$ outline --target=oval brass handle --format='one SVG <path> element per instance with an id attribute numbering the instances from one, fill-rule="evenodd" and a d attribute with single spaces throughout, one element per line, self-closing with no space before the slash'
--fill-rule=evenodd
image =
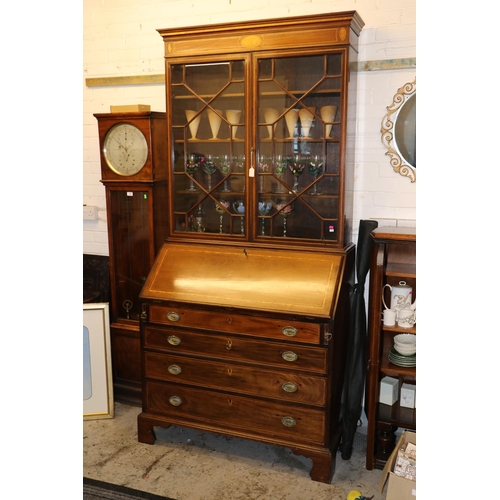
<path id="1" fill-rule="evenodd" d="M 176 375 L 180 374 L 182 371 L 181 367 L 178 367 L 180 366 L 173 364 L 175 365 L 170 365 L 168 368 L 168 372 L 171 374 Z"/>
<path id="2" fill-rule="evenodd" d="M 289 362 L 293 362 L 297 360 L 298 358 L 298 357 L 294 352 L 290 351 L 287 351 L 282 354 L 282 358 L 287 361 Z"/>
<path id="3" fill-rule="evenodd" d="M 169 336 L 167 340 L 170 345 L 176 346 L 180 344 L 181 343 L 181 339 L 176 336 L 172 335 L 170 336 Z"/>
<path id="4" fill-rule="evenodd" d="M 297 335 L 297 329 L 291 326 L 286 326 L 282 328 L 282 332 L 285 336 L 292 337 Z"/>
<path id="5" fill-rule="evenodd" d="M 282 424 L 287 427 L 294 427 L 296 424 L 296 422 L 294 418 L 289 416 L 286 416 L 281 419 Z"/>
<path id="6" fill-rule="evenodd" d="M 182 400 L 180 397 L 176 396 L 171 396 L 169 399 L 169 403 L 173 406 L 179 406 L 182 404 Z"/>
<path id="7" fill-rule="evenodd" d="M 225 347 L 227 351 L 231 350 L 232 346 L 232 341 L 230 340 L 228 340 Z"/>
<path id="8" fill-rule="evenodd" d="M 296 392 L 298 388 L 297 387 L 294 383 L 290 382 L 286 382 L 282 385 L 282 389 L 286 392 L 292 393 Z"/>
<path id="9" fill-rule="evenodd" d="M 180 319 L 180 315 L 178 313 L 170 311 L 171 312 L 168 312 L 166 316 L 169 321 L 176 322 Z"/>

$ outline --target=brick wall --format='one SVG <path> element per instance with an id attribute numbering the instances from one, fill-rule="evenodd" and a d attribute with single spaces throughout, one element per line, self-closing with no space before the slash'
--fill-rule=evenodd
<path id="1" fill-rule="evenodd" d="M 84 141 L 83 203 L 99 207 L 99 220 L 83 222 L 83 252 L 89 254 L 108 255 L 104 189 L 100 181 L 100 172 L 97 124 L 93 114 L 107 112 L 111 104 L 149 104 L 153 110 L 165 111 L 164 84 L 158 84 L 100 87 L 86 86 L 86 78 L 151 75 L 164 73 L 162 39 L 156 30 L 176 26 L 196 25 L 355 10 L 360 14 L 365 23 L 360 39 L 359 61 L 391 61 L 416 57 L 416 23 L 415 0 L 340 0 L 333 1 L 315 0 L 210 0 L 83 0 L 84 42 L 83 49 L 84 79 L 83 83 Z M 380 139 L 381 121 L 398 88 L 415 78 L 416 70 L 411 68 L 362 71 L 359 77 L 356 149 L 356 174 L 354 198 L 354 229 L 360 219 L 373 218 L 382 219 L 391 224 L 411 222 L 416 218 L 416 184 L 393 172 Z"/>

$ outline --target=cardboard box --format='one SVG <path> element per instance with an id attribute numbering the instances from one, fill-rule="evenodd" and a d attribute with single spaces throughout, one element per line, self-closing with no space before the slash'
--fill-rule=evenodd
<path id="1" fill-rule="evenodd" d="M 380 482 L 380 492 L 383 492 L 386 482 L 388 481 L 387 493 L 386 500 L 416 500 L 416 481 L 404 478 L 393 473 L 398 456 L 398 451 L 408 443 L 416 444 L 416 432 L 404 431 L 386 464 L 383 470 Z"/>
<path id="2" fill-rule="evenodd" d="M 385 376 L 387 377 L 382 378 L 380 383 L 379 402 L 385 404 L 392 406 L 398 399 L 398 395 L 399 389 L 398 385 L 399 383 L 398 379 L 391 377 Z"/>
<path id="3" fill-rule="evenodd" d="M 140 104 L 137 104 L 133 105 L 128 105 L 110 106 L 111 113 L 132 112 L 147 112 L 151 111 L 151 106 L 149 105 Z"/>

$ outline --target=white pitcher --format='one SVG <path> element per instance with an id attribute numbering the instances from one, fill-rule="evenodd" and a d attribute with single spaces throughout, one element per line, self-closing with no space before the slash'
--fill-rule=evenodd
<path id="1" fill-rule="evenodd" d="M 406 308 L 410 308 L 412 304 L 412 286 L 407 285 L 405 281 L 400 281 L 398 285 L 385 284 L 383 288 L 383 292 L 386 287 L 389 287 L 391 293 L 390 308 L 386 303 L 384 297 L 384 293 L 382 293 L 382 300 L 384 305 L 386 309 L 392 309 L 397 311 Z"/>

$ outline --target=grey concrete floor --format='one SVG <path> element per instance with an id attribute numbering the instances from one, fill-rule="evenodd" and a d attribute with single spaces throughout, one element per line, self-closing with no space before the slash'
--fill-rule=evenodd
<path id="1" fill-rule="evenodd" d="M 138 443 L 136 420 L 141 408 L 115 403 L 115 418 L 109 419 L 83 421 L 83 476 L 181 500 L 345 500 L 349 491 L 353 489 L 359 490 L 367 497 L 374 495 L 373 500 L 385 500 L 385 492 L 380 495 L 378 486 L 382 472 L 378 470 L 368 471 L 365 467 L 365 435 L 356 433 L 353 456 L 345 462 L 338 453 L 334 477 L 331 484 L 318 483 L 310 479 L 309 474 L 312 462 L 307 458 L 293 454 L 290 450 L 265 444 L 172 426 L 168 429 L 155 428 L 157 438 L 154 445 Z"/>

